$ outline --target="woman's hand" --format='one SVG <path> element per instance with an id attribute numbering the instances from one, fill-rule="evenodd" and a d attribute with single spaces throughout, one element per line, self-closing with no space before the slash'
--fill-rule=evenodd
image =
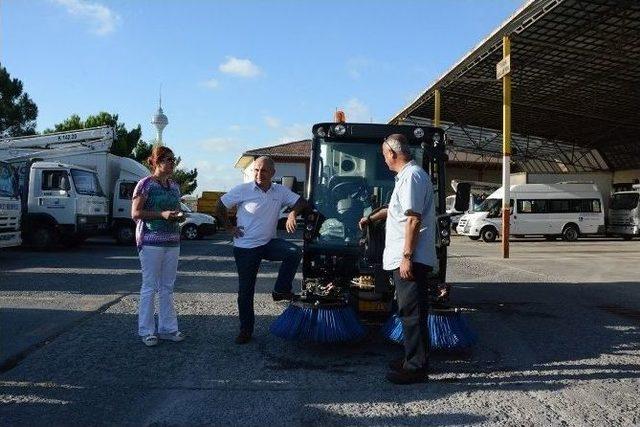
<path id="1" fill-rule="evenodd" d="M 169 221 L 177 221 L 178 217 L 179 211 L 174 211 L 169 210 L 165 211 L 162 211 L 160 214 L 162 218 L 163 219 Z"/>

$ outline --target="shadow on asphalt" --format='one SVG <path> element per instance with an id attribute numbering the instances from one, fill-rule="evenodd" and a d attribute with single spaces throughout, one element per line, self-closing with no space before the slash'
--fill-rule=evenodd
<path id="1" fill-rule="evenodd" d="M 396 404 L 444 397 L 472 391 L 558 391 L 576 382 L 640 379 L 640 367 L 634 363 L 598 363 L 602 357 L 633 355 L 640 350 L 640 312 L 614 296 L 637 283 L 575 284 L 554 284 L 553 289 L 541 283 L 498 284 L 494 283 L 466 283 L 465 288 L 453 291 L 480 339 L 474 351 L 463 358 L 434 353 L 432 360 L 432 381 L 427 385 L 396 387 L 383 381 L 387 361 L 401 354 L 401 347 L 385 342 L 374 329 L 365 341 L 351 345 L 331 346 L 286 342 L 270 335 L 267 330 L 275 316 L 257 316 L 257 329 L 254 340 L 246 346 L 236 346 L 232 341 L 237 330 L 236 316 L 179 315 L 180 326 L 189 336 L 183 344 L 163 343 L 155 348 L 145 348 L 135 336 L 136 315 L 105 312 L 90 319 L 34 353 L 0 378 L 0 394 L 14 397 L 12 403 L 1 407 L 2 419 L 9 424 L 27 423 L 46 413 L 47 423 L 62 424 L 148 422 L 147 415 L 157 413 L 153 397 L 178 392 L 207 403 L 201 418 L 185 420 L 191 422 L 231 423 L 243 419 L 243 414 L 266 412 L 264 421 L 279 424 L 291 422 L 366 424 L 468 424 L 489 421 L 483 417 L 464 412 L 411 415 L 402 418 L 335 412 L 335 405 L 369 408 L 378 404 Z M 607 295 L 609 300 L 595 307 L 579 296 L 585 292 Z M 576 301 L 572 308 L 555 302 L 561 294 Z M 155 421 L 169 419 L 178 413 L 164 414 Z M 230 412 L 237 418 L 215 418 Z M 176 401 L 177 411 L 187 402 Z M 256 407 L 246 406 L 256 398 Z M 271 405 L 268 410 L 259 405 Z"/>

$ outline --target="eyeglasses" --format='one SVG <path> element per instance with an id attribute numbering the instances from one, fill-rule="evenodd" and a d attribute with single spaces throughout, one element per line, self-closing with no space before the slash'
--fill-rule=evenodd
<path id="1" fill-rule="evenodd" d="M 386 139 L 382 142 L 388 147 L 391 152 L 395 153 L 395 151 L 391 146 Z"/>

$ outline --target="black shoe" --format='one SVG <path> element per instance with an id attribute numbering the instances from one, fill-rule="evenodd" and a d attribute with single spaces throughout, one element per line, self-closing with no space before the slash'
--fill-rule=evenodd
<path id="1" fill-rule="evenodd" d="M 291 292 L 272 292 L 272 295 L 273 301 L 277 301 L 290 300 L 294 299 L 295 295 Z"/>
<path id="2" fill-rule="evenodd" d="M 393 370 L 388 372 L 386 375 L 386 379 L 391 382 L 395 384 L 407 384 L 424 383 L 428 381 L 428 373 L 424 370 L 410 370 L 402 369 L 397 371 Z"/>
<path id="3" fill-rule="evenodd" d="M 251 339 L 252 335 L 252 332 L 245 330 L 240 330 L 239 335 L 235 338 L 235 343 L 240 345 L 248 343 Z"/>
<path id="4" fill-rule="evenodd" d="M 390 361 L 388 364 L 389 369 L 396 371 L 403 369 L 405 359 L 404 358 L 400 358 Z"/>

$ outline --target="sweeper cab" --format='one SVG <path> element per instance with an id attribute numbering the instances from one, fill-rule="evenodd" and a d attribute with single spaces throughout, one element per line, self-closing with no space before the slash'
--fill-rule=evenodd
<path id="1" fill-rule="evenodd" d="M 414 159 L 430 176 L 434 191 L 436 215 L 436 238 L 432 245 L 439 261 L 429 276 L 431 299 L 442 298 L 446 293 L 445 281 L 447 264 L 447 248 L 450 242 L 450 219 L 446 212 L 445 197 L 445 167 L 447 159 L 444 132 L 440 127 L 370 124 L 336 122 L 315 124 L 312 129 L 313 134 L 308 198 L 314 210 L 305 215 L 303 237 L 304 247 L 302 292 L 296 304 L 309 308 L 351 306 L 361 322 L 376 322 L 389 316 L 393 309 L 394 287 L 389 274 L 382 269 L 382 254 L 384 246 L 385 224 L 382 220 L 361 230 L 358 225 L 360 219 L 388 205 L 395 184 L 395 174 L 390 171 L 384 161 L 381 146 L 385 137 L 396 133 L 403 134 L 409 142 Z"/>

